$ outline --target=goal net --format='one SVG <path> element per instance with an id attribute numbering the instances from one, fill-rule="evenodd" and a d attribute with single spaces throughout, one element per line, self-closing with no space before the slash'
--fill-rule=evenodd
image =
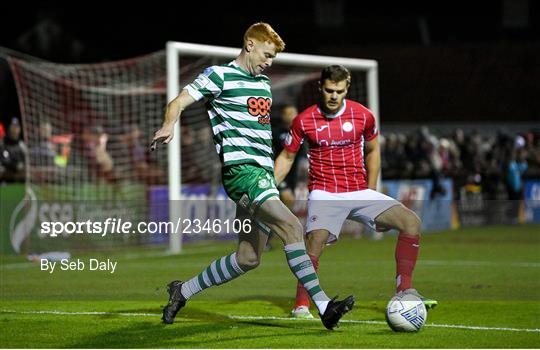
<path id="1" fill-rule="evenodd" d="M 105 222 L 107 218 L 134 222 L 147 219 L 148 209 L 148 187 L 161 184 L 166 185 L 166 159 L 151 156 L 147 151 L 148 140 L 161 122 L 163 106 L 166 102 L 166 76 L 165 51 L 160 52 L 127 60 L 97 64 L 58 64 L 8 52 L 3 55 L 8 60 L 16 85 L 22 118 L 24 141 L 27 147 L 26 182 L 26 198 L 13 211 L 10 222 L 10 236 L 13 249 L 18 252 L 33 253 L 79 249 L 97 249 L 121 245 L 139 244 L 149 242 L 149 237 L 131 233 L 112 234 L 100 235 L 85 226 L 75 232 L 73 226 L 58 227 L 56 238 L 43 228 L 43 223 Z"/>

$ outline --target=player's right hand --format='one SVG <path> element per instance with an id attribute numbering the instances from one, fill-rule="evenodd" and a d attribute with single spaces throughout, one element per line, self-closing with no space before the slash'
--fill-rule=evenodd
<path id="1" fill-rule="evenodd" d="M 172 125 L 164 125 L 157 131 L 156 131 L 152 140 L 151 147 L 151 151 L 155 150 L 156 146 L 157 148 L 157 143 L 160 142 L 163 144 L 167 144 L 173 139 L 174 135 L 174 124 Z"/>

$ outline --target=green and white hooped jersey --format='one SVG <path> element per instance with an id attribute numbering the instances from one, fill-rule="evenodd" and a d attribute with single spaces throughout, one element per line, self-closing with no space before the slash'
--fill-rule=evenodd
<path id="1" fill-rule="evenodd" d="M 190 84 L 185 87 L 189 94 L 197 100 L 208 98 L 207 107 L 214 135 L 213 139 L 218 154 L 224 166 L 239 164 L 257 164 L 272 172 L 274 167 L 272 145 L 272 138 L 270 120 L 270 108 L 272 103 L 271 82 L 267 76 L 263 75 L 252 76 L 233 61 L 227 64 L 207 68 Z"/>

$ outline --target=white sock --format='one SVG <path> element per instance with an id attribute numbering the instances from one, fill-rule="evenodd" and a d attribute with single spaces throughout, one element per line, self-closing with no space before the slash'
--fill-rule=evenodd
<path id="1" fill-rule="evenodd" d="M 316 307 L 318 308 L 319 312 L 321 315 L 325 312 L 328 305 L 329 301 L 325 301 L 315 300 Z"/>

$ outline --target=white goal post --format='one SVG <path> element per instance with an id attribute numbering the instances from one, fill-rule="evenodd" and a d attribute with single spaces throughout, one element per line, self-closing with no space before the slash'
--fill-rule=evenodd
<path id="1" fill-rule="evenodd" d="M 341 64 L 353 71 L 361 71 L 366 73 L 367 99 L 367 106 L 373 113 L 379 126 L 378 66 L 374 60 L 290 53 L 279 53 L 273 65 L 285 64 L 291 66 L 320 68 L 334 64 Z M 180 88 L 190 82 L 181 80 L 180 71 L 183 56 L 195 56 L 210 57 L 218 59 L 234 59 L 240 52 L 239 48 L 205 45 L 180 42 L 167 42 L 166 47 L 167 75 L 167 102 L 171 101 L 179 94 Z M 169 222 L 177 222 L 180 214 L 181 186 L 181 161 L 180 146 L 181 142 L 180 121 L 174 127 L 174 137 L 168 146 L 168 172 L 169 194 Z M 170 234 L 170 253 L 179 254 L 182 249 L 182 236 Z M 270 78 L 273 67 L 269 71 Z"/>

